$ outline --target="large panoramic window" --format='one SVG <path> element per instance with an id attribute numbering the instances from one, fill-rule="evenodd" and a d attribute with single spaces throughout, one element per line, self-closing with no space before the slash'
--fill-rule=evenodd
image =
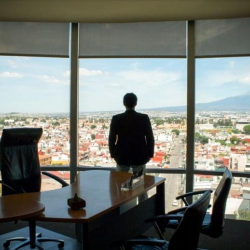
<path id="1" fill-rule="evenodd" d="M 195 142 L 195 169 L 219 171 L 223 171 L 228 167 L 231 171 L 248 172 L 250 164 L 250 76 L 249 72 L 250 68 L 250 57 L 232 58 L 200 59 L 196 60 L 196 84 L 196 99 Z M 229 218 L 246 219 L 248 212 L 248 200 L 249 178 L 235 177 L 232 185 L 227 203 L 226 213 Z M 201 175 L 195 175 L 194 182 L 194 190 L 203 189 L 215 189 L 220 181 L 220 177 Z"/>
<path id="2" fill-rule="evenodd" d="M 187 90 L 186 81 L 186 59 L 180 59 L 82 59 L 80 63 L 79 75 L 80 75 L 79 104 L 79 159 L 80 165 L 87 166 L 104 166 L 115 167 L 116 163 L 110 156 L 108 146 L 108 139 L 110 123 L 112 115 L 126 111 L 123 105 L 123 96 L 127 93 L 132 92 L 136 94 L 138 98 L 137 112 L 147 113 L 150 118 L 155 140 L 155 154 L 146 167 L 153 167 L 157 169 L 164 168 L 185 168 L 186 134 L 186 94 Z"/>
<path id="3" fill-rule="evenodd" d="M 151 174 L 166 177 L 166 212 L 183 204 L 175 200 L 175 196 L 184 192 L 187 186 L 188 191 L 206 188 L 216 189 L 220 178 L 212 176 L 210 171 L 222 171 L 227 167 L 234 172 L 234 184 L 229 197 L 233 199 L 233 212 L 237 218 L 244 219 L 248 218 L 247 202 L 235 202 L 247 198 L 250 179 L 245 177 L 250 170 L 250 136 L 249 132 L 250 120 L 250 74 L 250 53 L 249 18 L 222 20 L 205 20 L 190 22 L 181 21 L 132 23 L 81 23 L 72 25 L 72 40 L 68 23 L 46 23 L 0 22 L 0 138 L 2 129 L 16 127 L 42 127 L 44 132 L 39 144 L 39 155 L 41 166 L 52 166 L 55 174 L 64 179 L 69 180 L 69 172 L 63 172 L 63 166 L 70 166 L 72 175 L 76 167 L 74 154 L 70 156 L 70 144 L 75 143 L 78 135 L 79 149 L 77 153 L 80 167 L 116 167 L 116 162 L 110 158 L 108 143 L 110 121 L 113 115 L 123 112 L 122 97 L 129 92 L 134 92 L 138 97 L 138 104 L 135 110 L 149 115 L 155 139 L 155 155 L 146 166 Z M 199 174 L 195 173 L 193 186 L 191 176 L 186 177 L 186 149 L 187 135 L 192 135 L 192 109 L 187 118 L 187 90 L 189 86 L 190 93 L 195 90 L 195 145 L 190 145 L 191 152 L 190 157 L 194 157 L 194 165 L 188 165 L 187 171 L 199 170 Z M 187 66 L 187 48 L 194 48 L 196 64 L 194 68 Z M 52 180 L 44 179 L 43 191 L 59 187 Z M 194 34 L 195 41 L 187 44 L 186 26 L 191 34 Z M 196 73 L 194 86 L 192 80 L 187 83 L 187 68 L 189 77 Z M 73 111 L 78 112 L 79 119 L 77 122 Z M 69 64 L 69 52 L 70 48 L 73 55 Z M 188 103 L 192 108 L 192 96 L 188 99 Z M 78 60 L 75 55 L 79 46 Z M 72 77 L 70 78 L 70 65 L 72 69 Z"/>
<path id="4" fill-rule="evenodd" d="M 3 128 L 32 127 L 43 127 L 43 134 L 38 146 L 39 157 L 41 166 L 46 166 L 57 165 L 55 166 L 69 165 L 70 158 L 69 151 L 69 77 L 68 73 L 69 63 L 68 59 L 43 58 L 27 57 L 15 57 L 1 56 L 0 62 L 0 137 Z M 54 181 L 45 178 L 44 180 L 47 185 L 52 187 L 57 184 L 49 184 Z M 65 175 L 55 171 L 58 176 L 62 176 L 65 180 L 69 179 L 69 174 Z M 42 187 L 46 189 L 49 187 Z"/>
<path id="5" fill-rule="evenodd" d="M 222 170 L 226 167 L 233 171 L 243 172 L 248 171 L 248 164 L 250 160 L 250 131 L 250 77 L 249 73 L 250 67 L 250 57 L 242 57 L 240 58 L 227 58 L 205 59 L 200 59 L 196 61 L 196 111 L 195 156 L 195 168 L 206 170 Z"/>
<path id="6" fill-rule="evenodd" d="M 46 166 L 57 165 L 55 166 L 69 165 L 70 160 L 69 149 L 69 98 L 70 94 L 69 69 L 69 31 L 69 23 L 47 23 L 25 22 L 0 22 L 0 64 L 0 136 L 3 128 L 30 127 L 43 127 L 43 135 L 39 142 L 38 149 L 39 158 L 41 166 Z M 51 179 L 44 177 L 43 180 L 42 190 L 54 189 L 60 186 Z M 69 180 L 69 173 L 55 171 L 54 173 L 66 180 Z"/>

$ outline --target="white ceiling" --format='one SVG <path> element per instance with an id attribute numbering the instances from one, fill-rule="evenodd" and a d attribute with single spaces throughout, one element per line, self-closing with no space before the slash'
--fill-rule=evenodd
<path id="1" fill-rule="evenodd" d="M 224 18 L 250 17 L 250 0 L 0 0 L 0 21 L 30 21 L 53 22 L 127 22 L 150 21 L 179 20 L 219 19 Z"/>

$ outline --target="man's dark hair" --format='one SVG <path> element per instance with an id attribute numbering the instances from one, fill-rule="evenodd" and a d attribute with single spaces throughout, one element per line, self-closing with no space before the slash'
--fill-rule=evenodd
<path id="1" fill-rule="evenodd" d="M 125 95 L 123 99 L 123 103 L 125 107 L 132 108 L 136 106 L 137 104 L 137 96 L 133 93 L 129 93 L 125 94 Z"/>

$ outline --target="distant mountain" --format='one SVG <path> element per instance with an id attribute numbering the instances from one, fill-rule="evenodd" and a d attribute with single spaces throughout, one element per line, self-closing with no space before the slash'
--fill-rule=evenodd
<path id="1" fill-rule="evenodd" d="M 196 106 L 196 111 L 229 111 L 246 110 L 250 110 L 250 91 L 245 94 L 237 96 L 225 98 L 221 100 L 205 103 L 197 103 Z M 176 106 L 174 107 L 163 107 L 151 109 L 149 110 L 160 110 L 164 111 L 177 112 L 186 111 L 186 106 Z"/>

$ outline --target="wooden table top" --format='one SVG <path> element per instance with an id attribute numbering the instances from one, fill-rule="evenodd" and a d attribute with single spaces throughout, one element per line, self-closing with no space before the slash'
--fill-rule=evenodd
<path id="1" fill-rule="evenodd" d="M 20 203 L 19 200 L 14 198 L 10 196 L 6 196 L 2 199 L 0 199 L 0 222 L 14 221 L 16 220 L 23 219 L 27 219 L 33 217 L 35 217 L 44 212 L 45 208 L 45 207 L 42 203 L 32 200 L 27 200 L 24 202 Z"/>
<path id="2" fill-rule="evenodd" d="M 68 222 L 88 222 L 116 208 L 164 182 L 164 178 L 145 175 L 144 182 L 145 184 L 133 190 L 127 191 L 121 191 L 121 184 L 129 178 L 132 174 L 128 173 L 102 170 L 90 170 L 81 172 L 77 175 L 76 182 L 69 186 L 60 189 L 36 193 L 12 195 L 12 199 L 14 199 L 20 203 L 24 203 L 28 200 L 38 201 L 44 204 L 46 209 L 36 220 L 41 221 Z M 67 204 L 67 198 L 74 198 L 75 192 L 81 198 L 86 201 L 86 207 L 80 210 L 75 211 L 70 209 L 70 208 Z M 0 198 L 4 200 L 7 196 Z"/>

